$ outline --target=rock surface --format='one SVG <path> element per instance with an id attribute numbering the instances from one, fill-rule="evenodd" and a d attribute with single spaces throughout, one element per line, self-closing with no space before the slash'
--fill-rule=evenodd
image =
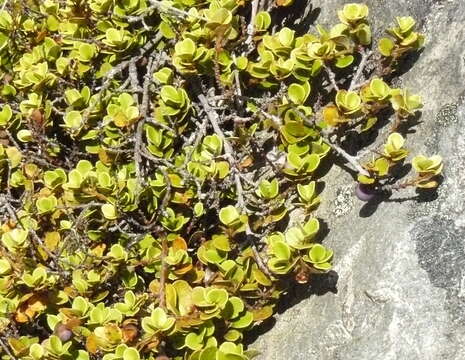
<path id="1" fill-rule="evenodd" d="M 338 275 L 336 294 L 329 292 L 320 296 L 311 296 L 277 316 L 276 324 L 252 345 L 263 352 L 259 360 L 324 360 L 373 359 L 379 360 L 404 359 L 414 360 L 465 359 L 465 200 L 465 52 L 465 0 L 438 1 L 428 0 L 369 0 L 372 23 L 378 33 L 389 24 L 396 15 L 412 15 L 421 23 L 428 40 L 425 49 L 419 58 L 400 80 L 403 85 L 422 95 L 425 104 L 419 124 L 408 136 L 406 145 L 413 153 L 442 154 L 445 160 L 444 180 L 434 201 L 416 201 L 411 199 L 416 193 L 399 193 L 376 206 L 368 206 L 353 197 L 353 182 L 348 173 L 334 167 L 325 178 L 324 202 L 317 215 L 328 221 L 329 232 L 323 242 L 335 250 L 335 270 Z M 335 0 L 312 0 L 313 6 L 322 8 L 316 23 L 325 23 L 334 18 L 336 10 L 349 1 Z"/>

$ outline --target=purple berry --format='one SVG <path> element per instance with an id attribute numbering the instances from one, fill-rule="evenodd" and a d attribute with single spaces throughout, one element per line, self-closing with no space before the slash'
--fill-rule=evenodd
<path id="1" fill-rule="evenodd" d="M 70 340 L 73 334 L 71 330 L 67 328 L 64 324 L 59 323 L 55 328 L 55 332 L 62 342 L 66 342 L 66 341 Z"/>
<path id="2" fill-rule="evenodd" d="M 355 194 L 359 200 L 366 202 L 367 202 L 373 199 L 376 195 L 376 193 L 372 186 L 366 185 L 367 184 L 362 184 L 358 183 L 355 189 Z"/>

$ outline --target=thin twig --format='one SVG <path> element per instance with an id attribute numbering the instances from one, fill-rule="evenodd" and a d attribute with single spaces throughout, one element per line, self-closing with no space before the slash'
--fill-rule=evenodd
<path id="1" fill-rule="evenodd" d="M 165 310 L 166 308 L 165 285 L 166 285 L 167 269 L 166 257 L 168 253 L 167 237 L 164 233 L 162 236 L 162 242 L 161 263 L 160 277 L 159 286 L 160 286 L 159 293 L 159 307 Z"/>
<path id="2" fill-rule="evenodd" d="M 213 128 L 218 137 L 222 140 L 225 150 L 225 157 L 230 159 L 232 158 L 233 150 L 229 142 L 226 138 L 218 123 L 218 114 L 211 107 L 207 99 L 203 93 L 202 93 L 197 96 L 202 105 Z"/>
<path id="3" fill-rule="evenodd" d="M 251 6 L 252 6 L 251 13 L 250 21 L 247 27 L 247 32 L 248 36 L 245 43 L 248 45 L 251 45 L 253 41 L 253 37 L 255 32 L 255 20 L 257 13 L 259 2 L 259 0 L 253 0 Z"/>
<path id="4" fill-rule="evenodd" d="M 139 54 L 129 60 L 123 61 L 116 66 L 111 69 L 105 76 L 103 80 L 102 84 L 97 95 L 92 103 L 86 109 L 83 114 L 83 127 L 87 124 L 89 118 L 92 112 L 100 102 L 105 91 L 109 89 L 115 77 L 128 67 L 132 62 L 136 62 L 144 56 L 144 54 L 151 50 L 164 36 L 159 31 L 152 40 L 147 42 L 144 46 L 140 49 Z"/>
<path id="5" fill-rule="evenodd" d="M 234 179 L 236 187 L 237 195 L 237 201 L 236 206 L 240 209 L 244 208 L 243 190 L 241 182 L 240 177 L 239 171 L 236 165 L 236 161 L 233 155 L 234 151 L 231 145 L 225 136 L 218 123 L 218 115 L 210 106 L 207 99 L 202 92 L 198 97 L 216 134 L 222 141 L 224 145 L 225 153 L 225 157 L 230 164 L 234 172 Z"/>
<path id="6" fill-rule="evenodd" d="M 253 233 L 250 228 L 249 224 L 247 222 L 246 227 L 246 234 L 247 238 L 249 241 L 253 252 L 255 261 L 260 270 L 264 273 L 269 277 L 272 278 L 272 274 L 263 260 L 257 248 L 255 241 L 255 237 Z"/>
<path id="7" fill-rule="evenodd" d="M 9 357 L 13 360 L 17 360 L 17 359 L 11 352 L 8 347 L 4 342 L 2 338 L 0 336 L 0 345 L 4 350 Z"/>
<path id="8" fill-rule="evenodd" d="M 320 135 L 323 140 L 329 145 L 340 155 L 355 168 L 353 169 L 357 170 L 361 175 L 369 176 L 369 173 L 362 167 L 358 161 L 358 157 L 355 157 L 349 154 L 336 143 L 331 140 L 330 136 L 326 136 L 323 131 L 320 131 Z M 304 119 L 304 123 L 308 126 L 315 127 L 315 117 L 309 118 L 304 114 L 296 108 L 293 108 L 301 118 Z"/>
<path id="9" fill-rule="evenodd" d="M 329 136 L 328 138 L 323 138 L 325 142 L 326 142 L 340 155 L 351 164 L 354 169 L 358 171 L 361 175 L 369 176 L 369 172 L 362 167 L 358 161 L 358 157 L 355 157 L 349 154 L 343 149 L 335 143 L 329 140 Z"/>
<path id="10" fill-rule="evenodd" d="M 329 79 L 333 87 L 336 91 L 339 91 L 339 86 L 338 86 L 335 78 L 335 74 L 329 66 L 324 66 L 325 69 Z"/>
<path id="11" fill-rule="evenodd" d="M 357 69 L 357 71 L 352 79 L 351 83 L 348 90 L 351 91 L 358 87 L 358 83 L 361 77 L 366 66 L 368 60 L 371 56 L 374 53 L 370 50 L 371 51 L 364 50 L 362 53 L 362 57 L 359 65 Z"/>
<path id="12" fill-rule="evenodd" d="M 149 89 L 151 74 L 152 73 L 153 59 L 154 58 L 150 57 L 147 66 L 147 71 L 144 79 L 143 88 L 143 92 L 141 104 L 141 119 L 137 125 L 135 136 L 134 149 L 135 170 L 136 174 L 136 178 L 138 186 L 142 185 L 141 174 L 141 164 L 142 158 L 140 148 L 141 150 L 143 140 L 142 139 L 142 135 L 145 122 L 147 115 L 149 104 Z"/>
<path id="13" fill-rule="evenodd" d="M 238 171 L 236 167 L 234 170 L 235 172 L 234 177 L 236 188 L 237 194 L 237 198 L 236 207 L 237 207 L 241 210 L 243 210 L 245 205 L 244 200 L 243 193 L 243 189 L 239 172 Z"/>
<path id="14" fill-rule="evenodd" d="M 183 19 L 191 17 L 195 18 L 199 20 L 207 21 L 206 19 L 200 16 L 184 11 L 173 6 L 171 6 L 166 3 L 162 1 L 154 0 L 149 0 L 150 4 L 159 11 L 162 12 L 171 12 L 179 17 Z"/>

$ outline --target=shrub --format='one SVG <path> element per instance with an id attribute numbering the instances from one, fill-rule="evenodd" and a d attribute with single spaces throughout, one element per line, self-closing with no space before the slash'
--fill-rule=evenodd
<path id="1" fill-rule="evenodd" d="M 368 20 L 369 10 L 364 4 L 347 4 L 338 13 L 340 22 L 329 29 L 317 25 L 317 32 L 301 34 L 287 27 L 271 31 L 279 6 L 291 6 L 293 1 L 279 1 L 267 11 L 250 11 L 258 4 L 232 0 L 170 0 L 50 0 L 29 2 L 5 0 L 0 13 L 0 187 L 0 253 L 0 340 L 2 359 L 80 359 L 130 360 L 147 359 L 234 360 L 251 358 L 257 353 L 243 346 L 244 333 L 272 315 L 282 294 L 295 282 L 304 283 L 332 268 L 333 251 L 320 243 L 320 222 L 314 212 L 321 201 L 319 167 L 333 155 L 342 157 L 358 175 L 357 196 L 368 201 L 378 194 L 407 187 L 436 188 L 443 164 L 439 156 L 416 155 L 411 162 L 417 175 L 403 181 L 396 176 L 409 155 L 402 133 L 421 107 L 421 99 L 405 89 L 392 88 L 389 84 L 404 56 L 421 48 L 424 40 L 411 17 L 398 17 L 387 38 L 373 40 Z M 381 132 L 385 146 L 373 146 L 375 157 L 365 162 L 347 152 L 342 144 L 349 130 L 363 138 L 391 116 L 391 128 Z"/>

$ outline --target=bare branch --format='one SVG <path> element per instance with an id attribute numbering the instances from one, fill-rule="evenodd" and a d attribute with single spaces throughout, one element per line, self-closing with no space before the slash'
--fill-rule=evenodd
<path id="1" fill-rule="evenodd" d="M 359 65 L 357 69 L 357 71 L 352 79 L 351 83 L 348 90 L 351 91 L 359 87 L 358 82 L 360 81 L 360 77 L 361 77 L 369 59 L 373 53 L 371 50 L 367 51 L 368 50 L 363 50 L 362 53 L 362 57 Z"/>
<path id="2" fill-rule="evenodd" d="M 329 66 L 324 66 L 325 69 L 332 86 L 336 91 L 339 91 L 339 86 L 338 86 L 336 81 L 334 72 L 332 70 Z"/>
<path id="3" fill-rule="evenodd" d="M 12 359 L 10 360 L 17 360 L 17 359 L 12 353 L 1 337 L 0 338 L 0 345 L 8 356 Z"/>

